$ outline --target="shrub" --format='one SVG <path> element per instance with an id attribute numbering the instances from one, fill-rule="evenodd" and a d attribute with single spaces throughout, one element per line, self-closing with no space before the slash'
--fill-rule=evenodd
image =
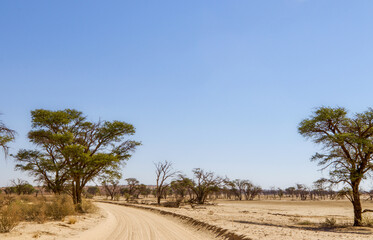
<path id="1" fill-rule="evenodd" d="M 302 225 L 305 226 L 314 224 L 310 221 L 308 220 L 305 220 L 297 222 L 298 225 Z"/>
<path id="2" fill-rule="evenodd" d="M 363 216 L 362 221 L 362 225 L 365 226 L 369 227 L 373 227 L 373 218 L 370 216 Z"/>
<path id="3" fill-rule="evenodd" d="M 83 213 L 93 213 L 97 211 L 97 207 L 92 203 L 92 201 L 84 199 L 83 200 L 81 206 Z"/>
<path id="4" fill-rule="evenodd" d="M 14 203 L 11 204 L 3 207 L 0 211 L 0 231 L 1 233 L 10 232 L 13 228 L 17 226 L 20 221 L 20 218 L 21 212 L 19 207 L 18 204 Z"/>
<path id="5" fill-rule="evenodd" d="M 89 193 L 86 193 L 85 196 L 87 199 L 93 199 L 94 195 Z"/>
<path id="6" fill-rule="evenodd" d="M 333 216 L 332 218 L 326 218 L 324 222 L 321 223 L 321 226 L 324 227 L 331 228 L 336 227 L 336 220 Z"/>
<path id="7" fill-rule="evenodd" d="M 69 217 L 67 223 L 70 224 L 75 224 L 77 221 L 78 220 L 74 217 Z"/>
<path id="8" fill-rule="evenodd" d="M 21 205 L 22 213 L 24 220 L 29 221 L 34 221 L 39 223 L 43 223 L 47 220 L 47 216 L 46 214 L 47 210 L 47 206 L 46 202 L 42 201 L 41 201 L 30 204 L 23 204 Z"/>
<path id="9" fill-rule="evenodd" d="M 179 208 L 180 204 L 180 202 L 176 201 L 168 201 L 166 203 L 165 201 L 162 205 L 165 207 L 174 208 Z"/>
<path id="10" fill-rule="evenodd" d="M 47 204 L 47 207 L 46 212 L 48 217 L 50 217 L 55 220 L 61 220 L 65 217 L 69 215 L 71 215 L 75 213 L 75 208 L 73 203 L 71 197 L 64 195 L 60 195 L 62 196 L 56 196 L 52 199 L 51 203 Z"/>

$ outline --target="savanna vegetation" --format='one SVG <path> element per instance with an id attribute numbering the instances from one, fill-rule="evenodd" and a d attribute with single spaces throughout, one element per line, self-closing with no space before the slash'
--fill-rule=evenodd
<path id="1" fill-rule="evenodd" d="M 53 111 L 38 109 L 31 112 L 32 120 L 32 129 L 28 134 L 29 141 L 35 145 L 34 149 L 22 149 L 12 156 L 16 163 L 16 169 L 28 173 L 35 179 L 39 186 L 34 186 L 20 179 L 12 180 L 10 186 L 4 187 L 0 193 L 0 232 L 10 231 L 20 221 L 32 221 L 43 222 L 49 220 L 59 220 L 71 214 L 89 212 L 93 207 L 87 199 L 103 196 L 111 200 L 123 200 L 133 203 L 149 203 L 168 207 L 193 206 L 205 204 L 218 199 L 235 201 L 274 200 L 332 200 L 347 199 L 352 203 L 354 215 L 354 226 L 364 225 L 363 213 L 371 209 L 362 210 L 362 195 L 368 202 L 373 200 L 373 192 L 363 192 L 360 187 L 361 182 L 372 174 L 373 136 L 373 109 L 350 116 L 345 108 L 319 107 L 310 116 L 299 123 L 298 130 L 302 136 L 322 146 L 323 151 L 312 156 L 311 160 L 316 162 L 329 173 L 328 178 L 319 179 L 310 186 L 298 183 L 286 188 L 271 187 L 270 189 L 263 189 L 248 179 L 232 179 L 220 176 L 214 172 L 199 168 L 192 169 L 189 175 L 175 169 L 171 161 L 154 162 L 155 172 L 154 185 L 145 185 L 135 178 L 131 177 L 123 179 L 125 184 L 121 184 L 122 175 L 121 168 L 129 158 L 140 142 L 129 139 L 135 132 L 134 125 L 120 121 L 106 121 L 90 122 L 80 111 L 68 109 L 60 111 Z M 0 122 L 0 146 L 7 155 L 8 143 L 14 140 L 15 132 Z M 96 186 L 87 186 L 95 182 Z"/>

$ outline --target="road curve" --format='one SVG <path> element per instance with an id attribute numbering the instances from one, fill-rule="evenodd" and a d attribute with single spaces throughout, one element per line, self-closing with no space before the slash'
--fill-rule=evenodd
<path id="1" fill-rule="evenodd" d="M 93 228 L 81 233 L 76 239 L 103 240 L 195 240 L 202 239 L 204 240 L 217 239 L 204 232 L 198 231 L 189 226 L 185 225 L 177 220 L 167 217 L 145 210 L 128 207 L 124 206 L 105 203 L 97 203 L 97 205 L 107 213 L 107 218 L 102 222 Z"/>

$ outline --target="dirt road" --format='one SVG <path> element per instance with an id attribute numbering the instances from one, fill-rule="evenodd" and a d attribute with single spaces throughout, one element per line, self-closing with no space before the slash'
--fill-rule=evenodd
<path id="1" fill-rule="evenodd" d="M 107 212 L 108 216 L 105 220 L 95 227 L 79 234 L 76 239 L 103 240 L 193 240 L 202 239 L 204 240 L 217 239 L 206 233 L 198 231 L 189 226 L 183 224 L 174 219 L 163 216 L 144 210 L 105 203 L 97 203 L 98 206 Z"/>

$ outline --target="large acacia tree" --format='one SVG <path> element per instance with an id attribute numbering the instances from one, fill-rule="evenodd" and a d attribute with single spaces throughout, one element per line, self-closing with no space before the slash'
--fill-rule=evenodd
<path id="1" fill-rule="evenodd" d="M 312 115 L 300 123 L 298 129 L 300 134 L 305 137 L 313 140 L 314 142 L 323 146 L 324 152 L 315 154 L 311 160 L 316 161 L 325 169 L 329 169 L 330 181 L 335 184 L 343 184 L 347 186 L 348 190 L 346 193 L 353 206 L 354 212 L 354 226 L 360 226 L 362 218 L 362 209 L 359 188 L 361 182 L 367 175 L 372 168 L 373 144 L 373 109 L 369 109 L 362 113 L 358 113 L 352 116 L 348 116 L 346 109 L 338 107 L 337 108 L 321 107 L 314 111 Z"/>
<path id="2" fill-rule="evenodd" d="M 135 134 L 135 129 L 133 125 L 120 121 L 108 121 L 90 122 L 80 111 L 69 109 L 54 111 L 38 109 L 31 112 L 32 118 L 32 129 L 28 135 L 29 140 L 37 146 L 37 150 L 20 150 L 15 157 L 17 163 L 16 168 L 22 170 L 27 171 L 43 182 L 56 193 L 67 191 L 71 194 L 74 202 L 78 207 L 82 201 L 82 194 L 84 186 L 90 181 L 104 173 L 119 171 L 122 164 L 131 157 L 131 152 L 141 143 L 131 140 L 126 140 L 125 137 Z"/>

